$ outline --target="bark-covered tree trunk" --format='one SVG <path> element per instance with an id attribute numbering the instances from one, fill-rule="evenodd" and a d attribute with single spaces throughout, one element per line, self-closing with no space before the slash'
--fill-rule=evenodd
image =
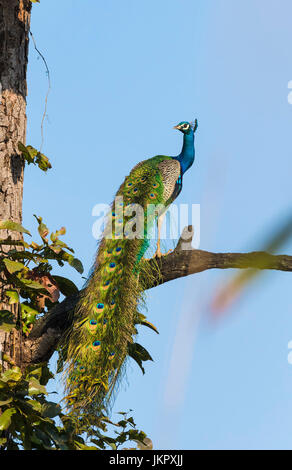
<path id="1" fill-rule="evenodd" d="M 27 88 L 26 81 L 31 5 L 30 0 L 0 0 L 0 220 L 11 220 L 18 223 L 22 222 L 22 205 L 24 161 L 18 149 L 18 141 L 25 143 L 26 127 L 26 100 Z M 19 363 L 19 340 L 17 333 L 4 333 L 0 331 L 0 352 L 7 352 Z M 11 306 L 6 304 L 0 284 L 1 295 L 0 302 L 0 307 L 11 310 Z M 8 232 L 0 229 L 0 238 L 5 238 Z M 14 239 L 20 236 L 15 231 L 8 234 Z"/>

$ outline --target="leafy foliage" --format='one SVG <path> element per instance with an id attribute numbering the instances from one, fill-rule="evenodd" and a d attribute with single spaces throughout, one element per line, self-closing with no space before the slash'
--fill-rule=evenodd
<path id="1" fill-rule="evenodd" d="M 80 273 L 84 272 L 81 261 L 74 257 L 74 250 L 67 245 L 64 241 L 60 240 L 60 236 L 65 235 L 66 231 L 64 227 L 51 234 L 41 217 L 35 216 L 38 223 L 38 232 L 41 239 L 41 243 L 32 242 L 28 243 L 19 239 L 17 243 L 9 238 L 0 241 L 2 246 L 9 245 L 9 250 L 0 251 L 0 274 L 6 285 L 5 295 L 9 305 L 17 304 L 18 318 L 14 318 L 9 311 L 4 309 L 0 311 L 0 328 L 9 331 L 14 327 L 22 327 L 24 333 L 28 334 L 39 315 L 44 313 L 46 309 L 58 301 L 60 292 L 66 296 L 78 292 L 76 285 L 70 280 L 60 276 L 51 276 L 52 267 L 52 261 L 63 267 L 66 262 Z M 20 225 L 9 221 L 0 221 L 0 228 L 20 232 L 30 236 L 30 232 Z"/>
<path id="2" fill-rule="evenodd" d="M 21 370 L 8 355 L 3 354 L 2 359 L 11 368 L 4 370 L 0 369 L 0 449 L 9 450 L 94 450 L 117 449 L 129 441 L 134 442 L 139 446 L 145 446 L 146 436 L 144 432 L 137 430 L 132 416 L 128 417 L 128 413 L 121 413 L 124 418 L 115 424 L 104 413 L 85 422 L 80 421 L 77 426 L 70 414 L 64 412 L 59 404 L 49 400 L 46 386 L 49 380 L 55 378 L 46 364 L 40 364 Z M 52 274 L 54 262 L 63 267 L 66 262 L 82 274 L 83 268 L 81 261 L 75 258 L 73 249 L 59 238 L 67 233 L 64 227 L 51 233 L 41 217 L 35 215 L 38 225 L 38 232 L 41 239 L 39 243 L 32 241 L 14 240 L 10 237 L 0 241 L 0 269 L 1 283 L 4 287 L 7 309 L 0 310 L 0 330 L 10 332 L 14 327 L 27 335 L 40 315 L 44 315 L 51 306 L 58 301 L 60 292 L 66 297 L 78 293 L 78 288 L 70 279 Z M 20 225 L 10 221 L 0 221 L 0 229 L 15 231 L 31 236 L 30 232 Z M 59 365 L 61 370 L 64 348 L 60 353 Z M 8 310 L 9 306 L 13 306 L 18 315 Z M 106 435 L 110 426 L 112 435 Z M 142 324 L 145 318 L 140 316 Z"/>
<path id="3" fill-rule="evenodd" d="M 149 360 L 153 361 L 152 357 L 150 355 L 146 349 L 138 343 L 129 343 L 128 346 L 128 352 L 129 356 L 133 358 L 137 363 L 141 369 L 143 374 L 145 373 L 145 370 L 143 366 L 143 362 Z"/>
<path id="4" fill-rule="evenodd" d="M 47 399 L 46 384 L 54 377 L 45 363 L 34 368 L 30 367 L 23 372 L 16 366 L 0 374 L 0 405 L 1 409 L 0 422 L 0 447 L 4 450 L 84 450 L 117 449 L 123 444 L 133 440 L 142 445 L 146 436 L 142 431 L 137 430 L 133 418 L 127 417 L 127 413 L 123 413 L 124 419 L 115 424 L 104 416 L 100 418 L 96 426 L 80 430 L 80 434 L 75 434 L 70 418 L 63 413 L 60 405 Z M 115 427 L 114 437 L 104 434 L 108 429 L 108 425 Z M 81 435 L 84 430 L 91 436 L 86 441 Z"/>
<path id="5" fill-rule="evenodd" d="M 21 151 L 24 158 L 27 163 L 37 165 L 41 170 L 45 172 L 49 169 L 52 168 L 51 164 L 48 158 L 43 154 L 30 145 L 26 146 L 23 143 L 19 142 L 18 145 L 18 149 Z"/>

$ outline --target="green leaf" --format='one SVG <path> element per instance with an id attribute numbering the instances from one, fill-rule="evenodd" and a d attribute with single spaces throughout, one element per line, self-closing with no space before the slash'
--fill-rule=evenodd
<path id="1" fill-rule="evenodd" d="M 0 402 L 0 407 L 4 407 L 3 406 L 8 404 L 12 402 L 13 400 L 13 398 L 9 398 L 9 399 L 1 401 Z"/>
<path id="2" fill-rule="evenodd" d="M 1 381 L 6 383 L 9 382 L 13 381 L 14 382 L 19 382 L 22 378 L 22 374 L 21 370 L 17 367 L 14 367 L 10 369 L 1 374 Z"/>
<path id="3" fill-rule="evenodd" d="M 146 316 L 140 313 L 137 321 L 138 323 L 143 325 L 146 326 L 154 331 L 158 334 L 159 334 L 159 332 L 155 326 L 153 324 L 146 320 Z"/>
<path id="4" fill-rule="evenodd" d="M 105 440 L 105 441 L 112 449 L 113 450 L 117 450 L 116 444 L 113 442 L 108 442 L 108 440 Z"/>
<path id="5" fill-rule="evenodd" d="M 80 260 L 76 258 L 72 255 L 63 251 L 62 254 L 62 259 L 67 262 L 81 274 L 84 272 L 83 266 Z"/>
<path id="6" fill-rule="evenodd" d="M 66 297 L 72 295 L 77 294 L 79 291 L 76 285 L 70 280 L 64 277 L 60 276 L 52 276 L 55 281 L 56 282 L 61 293 Z"/>
<path id="7" fill-rule="evenodd" d="M 81 450 L 96 450 L 94 451 L 99 450 L 94 446 L 89 446 L 85 444 L 82 444 L 76 441 L 75 440 L 76 447 Z"/>
<path id="8" fill-rule="evenodd" d="M 25 233 L 31 236 L 30 232 L 21 225 L 10 220 L 4 220 L 0 221 L 0 229 L 3 229 Z"/>
<path id="9" fill-rule="evenodd" d="M 58 238 L 61 235 L 65 235 L 66 231 L 66 228 L 64 227 L 60 227 L 62 228 L 54 233 L 51 233 L 50 237 L 51 239 L 51 241 L 55 242 Z"/>
<path id="10" fill-rule="evenodd" d="M 17 291 L 11 290 L 6 290 L 5 293 L 5 297 L 6 295 L 9 299 L 9 304 L 11 305 L 19 302 L 19 295 Z"/>
<path id="11" fill-rule="evenodd" d="M 145 371 L 143 365 L 143 361 L 145 361 L 149 360 L 153 361 L 152 357 L 150 355 L 146 349 L 138 343 L 129 343 L 128 348 L 128 352 L 129 356 L 133 358 L 137 363 L 141 369 L 144 375 Z"/>
<path id="12" fill-rule="evenodd" d="M 24 303 L 22 303 L 21 306 L 21 310 L 22 318 L 25 322 L 30 324 L 35 322 L 36 318 L 36 317 L 39 313 L 39 312 L 28 305 Z"/>
<path id="13" fill-rule="evenodd" d="M 21 152 L 24 158 L 28 164 L 34 163 L 35 156 L 37 155 L 37 150 L 30 146 L 25 146 L 22 142 L 18 142 L 18 148 Z"/>
<path id="14" fill-rule="evenodd" d="M 41 385 L 46 385 L 50 379 L 54 378 L 54 376 L 50 370 L 49 369 L 46 363 L 42 363 L 38 366 L 40 367 L 35 367 L 34 365 L 28 366 L 25 371 L 25 376 L 26 380 L 30 380 L 31 377 L 35 377 L 39 381 Z"/>
<path id="15" fill-rule="evenodd" d="M 0 329 L 5 331 L 8 332 L 12 330 L 15 326 L 14 318 L 12 312 L 8 310 L 0 310 Z"/>
<path id="16" fill-rule="evenodd" d="M 4 262 L 6 268 L 10 274 L 21 271 L 21 270 L 25 269 L 25 267 L 23 263 L 15 261 L 13 261 L 7 258 L 4 258 L 3 260 L 3 264 Z"/>
<path id="17" fill-rule="evenodd" d="M 27 379 L 25 380 L 29 380 L 33 377 L 34 377 L 39 381 L 40 381 L 42 374 L 42 367 L 38 367 L 36 368 L 33 366 L 29 367 L 28 367 L 26 371 L 27 372 L 25 378 Z"/>
<path id="18" fill-rule="evenodd" d="M 0 431 L 4 431 L 4 430 L 8 429 L 11 423 L 11 419 L 12 415 L 16 413 L 18 411 L 14 408 L 10 408 L 6 410 L 1 414 L 0 419 Z"/>
<path id="19" fill-rule="evenodd" d="M 155 326 L 151 323 L 150 322 L 145 320 L 146 321 L 142 321 L 141 324 L 145 326 L 146 326 L 154 331 L 158 334 L 159 334 L 159 332 Z"/>
<path id="20" fill-rule="evenodd" d="M 44 285 L 43 285 L 36 281 L 34 281 L 23 276 L 19 275 L 18 274 L 18 278 L 21 283 L 24 284 L 23 288 L 38 289 L 43 290 L 43 293 L 47 293 L 46 289 L 45 289 Z"/>
<path id="21" fill-rule="evenodd" d="M 60 415 L 61 413 L 61 409 L 60 405 L 54 402 L 46 402 L 42 407 L 42 415 L 45 417 L 53 418 Z"/>
<path id="22" fill-rule="evenodd" d="M 146 435 L 143 431 L 139 431 L 135 429 L 132 429 L 128 431 L 129 438 L 132 440 L 134 440 L 142 443 L 143 444 L 146 437 Z"/>
<path id="23" fill-rule="evenodd" d="M 35 163 L 38 165 L 41 170 L 46 172 L 48 169 L 52 168 L 51 164 L 48 158 L 43 154 L 39 152 L 38 152 L 35 159 Z"/>
<path id="24" fill-rule="evenodd" d="M 35 261 L 35 260 L 39 258 L 39 255 L 33 253 L 29 251 L 25 250 L 20 251 L 13 249 L 14 250 L 10 250 L 7 254 L 8 257 L 14 259 L 12 260 L 26 259 Z"/>
<path id="25" fill-rule="evenodd" d="M 117 425 L 124 428 L 125 427 L 127 426 L 127 420 L 122 420 L 118 422 Z"/>
<path id="26" fill-rule="evenodd" d="M 38 380 L 34 377 L 32 377 L 29 382 L 29 391 L 28 389 L 29 395 L 36 395 L 43 394 L 47 394 L 45 386 L 41 385 Z"/>
<path id="27" fill-rule="evenodd" d="M 135 427 L 136 426 L 134 421 L 133 417 L 131 417 L 127 419 L 127 422 L 131 424 L 131 425 Z"/>
<path id="28" fill-rule="evenodd" d="M 24 158 L 28 164 L 34 164 L 39 166 L 39 168 L 43 171 L 47 171 L 50 167 L 51 169 L 51 165 L 48 158 L 43 154 L 30 145 L 26 146 L 22 143 L 18 141 L 18 148 L 21 152 Z"/>
<path id="29" fill-rule="evenodd" d="M 41 413 L 43 405 L 38 401 L 36 400 L 29 400 L 27 403 L 36 411 L 40 413 Z"/>
<path id="30" fill-rule="evenodd" d="M 38 229 L 38 231 L 42 239 L 47 243 L 48 243 L 48 239 L 46 238 L 49 233 L 49 229 L 48 228 L 42 221 L 42 217 L 37 217 L 39 216 L 34 215 L 39 224 Z"/>
<path id="31" fill-rule="evenodd" d="M 37 243 L 33 242 L 31 242 L 30 246 L 33 250 L 38 251 L 39 251 L 45 246 L 43 245 L 38 245 Z"/>

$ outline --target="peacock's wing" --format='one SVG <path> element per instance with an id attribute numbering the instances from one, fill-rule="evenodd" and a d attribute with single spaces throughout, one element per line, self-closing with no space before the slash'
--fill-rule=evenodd
<path id="1" fill-rule="evenodd" d="M 182 182 L 182 175 L 180 162 L 171 157 L 159 155 L 149 159 L 138 163 L 132 170 L 129 176 L 125 180 L 118 193 L 124 196 L 126 204 L 139 203 L 145 208 L 145 205 L 151 203 L 169 205 L 178 195 L 181 190 Z"/>
<path id="2" fill-rule="evenodd" d="M 162 161 L 158 164 L 158 168 L 160 172 L 161 178 L 163 182 L 164 190 L 163 199 L 164 197 L 165 205 L 167 206 L 174 201 L 181 191 L 182 187 L 182 175 L 181 166 L 179 162 L 172 158 L 170 159 L 166 159 Z"/>

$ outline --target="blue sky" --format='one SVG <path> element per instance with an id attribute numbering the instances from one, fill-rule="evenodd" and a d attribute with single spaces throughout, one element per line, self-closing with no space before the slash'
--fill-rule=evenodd
<path id="1" fill-rule="evenodd" d="M 24 225 L 36 233 L 32 214 L 42 215 L 50 229 L 67 228 L 66 240 L 89 271 L 97 245 L 91 231 L 95 219 L 91 215 L 94 204 L 110 202 L 124 177 L 137 162 L 157 154 L 177 155 L 181 146 L 181 135 L 171 128 L 181 120 L 199 119 L 195 164 L 185 177 L 183 190 L 177 202 L 201 205 L 201 249 L 217 252 L 247 251 L 261 248 L 264 241 L 291 211 L 291 135 L 292 105 L 288 103 L 288 83 L 292 78 L 291 53 L 292 34 L 290 21 L 292 10 L 289 0 L 276 3 L 270 0 L 184 0 L 138 1 L 43 0 L 33 7 L 32 32 L 49 65 L 52 87 L 49 97 L 43 151 L 51 160 L 53 167 L 46 175 L 31 166 L 25 170 L 24 206 Z M 146 364 L 146 373 L 143 377 L 136 364 L 130 364 L 127 383 L 122 387 L 115 406 L 116 411 L 133 409 L 136 422 L 151 438 L 156 449 L 292 449 L 292 367 L 288 362 L 288 343 L 292 338 L 291 277 L 289 273 L 267 272 L 258 278 L 215 327 L 209 320 L 209 306 L 215 294 L 235 273 L 213 270 L 169 283 L 148 292 L 148 319 L 158 327 L 160 336 L 150 331 L 142 331 L 138 339 L 150 352 L 155 362 Z M 47 85 L 44 66 L 31 45 L 28 78 L 28 126 L 27 143 L 37 147 L 41 144 L 40 127 Z M 62 274 L 69 276 L 81 287 L 83 279 L 69 267 Z M 279 251 L 290 254 L 292 246 L 290 241 Z M 52 389 L 60 389 L 60 384 L 51 384 Z"/>

